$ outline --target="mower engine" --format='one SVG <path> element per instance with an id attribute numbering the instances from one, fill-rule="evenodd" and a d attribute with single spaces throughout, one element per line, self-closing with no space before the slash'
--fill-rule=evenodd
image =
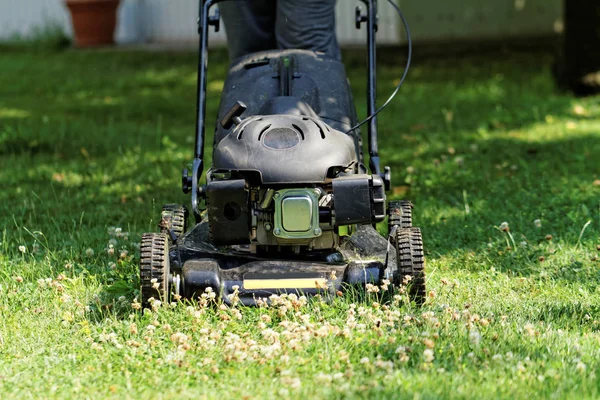
<path id="1" fill-rule="evenodd" d="M 238 103 L 223 122 L 223 127 L 235 121 L 239 124 L 217 144 L 214 150 L 212 169 L 207 173 L 206 200 L 212 241 L 217 245 L 249 245 L 253 253 L 264 246 L 292 246 L 298 252 L 303 246 L 309 249 L 332 249 L 338 245 L 339 237 L 348 235 L 350 226 L 356 224 L 372 224 L 385 219 L 385 191 L 381 176 L 361 173 L 352 137 L 330 127 L 317 118 L 305 115 L 256 115 L 241 121 L 237 115 L 244 111 L 243 104 Z M 298 109 L 302 109 L 307 104 L 297 104 Z"/>

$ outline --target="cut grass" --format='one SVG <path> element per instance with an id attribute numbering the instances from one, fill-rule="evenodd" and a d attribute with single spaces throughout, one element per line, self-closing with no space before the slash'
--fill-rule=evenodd
<path id="1" fill-rule="evenodd" d="M 131 309 L 138 285 L 136 244 L 144 231 L 156 231 L 161 204 L 190 201 L 179 190 L 180 171 L 191 159 L 193 145 L 196 54 L 105 51 L 33 52 L 12 47 L 2 49 L 0 88 L 0 211 L 0 397 L 185 398 L 299 398 L 597 398 L 600 394 L 597 372 L 600 362 L 600 301 L 598 252 L 600 176 L 600 105 L 597 97 L 580 100 L 556 91 L 550 73 L 552 58 L 546 53 L 464 57 L 423 62 L 415 66 L 404 89 L 379 119 L 381 159 L 394 170 L 393 198 L 410 198 L 416 204 L 414 222 L 424 230 L 430 300 L 418 310 L 401 299 L 383 306 L 375 293 L 364 298 L 352 293 L 329 304 L 317 301 L 295 306 L 287 299 L 268 309 L 223 309 L 186 304 L 142 314 Z M 227 62 L 224 52 L 214 53 L 210 72 L 208 121 L 214 121 Z M 359 112 L 365 109 L 363 55 L 348 52 L 345 56 Z M 397 65 L 382 65 L 379 74 L 380 99 L 388 94 L 400 72 Z M 507 221 L 511 235 L 498 228 Z"/>

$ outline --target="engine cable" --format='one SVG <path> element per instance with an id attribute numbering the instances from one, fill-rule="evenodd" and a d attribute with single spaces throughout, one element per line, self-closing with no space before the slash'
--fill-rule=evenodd
<path id="1" fill-rule="evenodd" d="M 412 41 L 411 36 L 410 29 L 406 20 L 402 12 L 398 6 L 391 0 L 387 0 L 390 5 L 394 8 L 397 13 L 403 24 L 406 35 L 408 47 L 408 53 L 406 65 L 402 76 L 399 83 L 394 90 L 390 96 L 381 107 L 377 109 L 374 113 L 370 115 L 365 119 L 348 130 L 345 134 L 348 134 L 357 129 L 364 124 L 368 122 L 376 116 L 391 102 L 398 92 L 404 83 L 411 65 L 412 55 Z"/>

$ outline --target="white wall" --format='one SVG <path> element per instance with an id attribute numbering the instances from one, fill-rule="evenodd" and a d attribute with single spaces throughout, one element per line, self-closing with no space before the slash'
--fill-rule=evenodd
<path id="1" fill-rule="evenodd" d="M 65 10 L 60 0 L 48 0 L 44 1 L 36 0 L 2 0 L 0 3 L 0 37 L 5 38 L 9 38 L 15 35 L 26 35 L 32 32 L 33 29 L 41 27 L 50 23 L 56 23 L 66 27 L 67 23 Z"/>
<path id="2" fill-rule="evenodd" d="M 70 17 L 63 0 L 0 0 L 0 39 L 9 39 L 17 35 L 24 36 L 35 34 L 35 31 L 47 26 L 56 24 L 62 27 L 70 36 L 72 32 Z M 119 10 L 119 22 L 115 38 L 118 43 L 126 43 L 139 42 L 142 37 L 140 33 L 141 20 L 139 16 L 145 0 L 122 0 Z"/>

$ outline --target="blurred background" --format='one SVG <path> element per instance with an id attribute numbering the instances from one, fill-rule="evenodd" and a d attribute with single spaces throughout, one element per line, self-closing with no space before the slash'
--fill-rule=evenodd
<path id="1" fill-rule="evenodd" d="M 399 0 L 398 4 L 409 18 L 415 42 L 445 42 L 458 40 L 522 39 L 556 37 L 563 29 L 563 0 L 472 0 L 450 1 L 428 0 Z M 197 14 L 198 0 L 120 0 L 115 41 L 120 44 L 162 43 L 179 45 L 194 43 L 196 39 L 195 19 L 189 17 Z M 1 2 L 0 7 L 0 38 L 5 40 L 20 36 L 31 36 L 45 27 L 61 30 L 71 38 L 72 28 L 69 14 L 64 0 L 22 0 L 18 2 Z M 340 42 L 347 45 L 364 43 L 363 35 L 355 28 L 352 20 L 357 1 L 339 0 L 337 12 L 338 21 L 337 28 Z M 403 44 L 402 30 L 396 15 L 386 1 L 380 1 L 380 29 L 378 36 L 380 42 L 390 44 Z M 221 30 L 218 34 L 212 36 L 215 44 L 224 45 L 225 31 Z"/>
<path id="2" fill-rule="evenodd" d="M 414 43 L 422 50 L 416 55 L 439 54 L 450 54 L 467 49 L 473 52 L 484 47 L 537 48 L 552 52 L 559 57 L 553 68 L 559 85 L 580 94 L 597 93 L 600 87 L 600 51 L 600 3 L 595 0 L 466 0 L 460 1 L 418 0 L 398 0 L 398 4 L 407 16 L 412 30 Z M 195 16 L 198 12 L 198 0 L 22 0 L 18 2 L 3 2 L 0 6 L 0 42 L 31 41 L 67 45 L 72 39 L 80 47 L 96 44 L 115 43 L 120 46 L 167 49 L 178 48 L 192 48 L 197 41 Z M 347 47 L 364 44 L 364 33 L 354 27 L 354 11 L 357 1 L 339 0 L 337 7 L 337 32 L 340 43 Z M 399 19 L 386 1 L 380 1 L 378 44 L 398 47 L 407 43 Z M 210 35 L 210 46 L 225 47 L 226 32 L 223 26 L 219 32 Z M 82 32 L 89 34 L 96 30 L 104 30 L 104 39 L 99 38 L 95 44 L 78 37 Z M 107 14 L 101 15 L 98 8 L 104 8 Z M 82 14 L 86 15 L 85 19 L 79 19 Z"/>

